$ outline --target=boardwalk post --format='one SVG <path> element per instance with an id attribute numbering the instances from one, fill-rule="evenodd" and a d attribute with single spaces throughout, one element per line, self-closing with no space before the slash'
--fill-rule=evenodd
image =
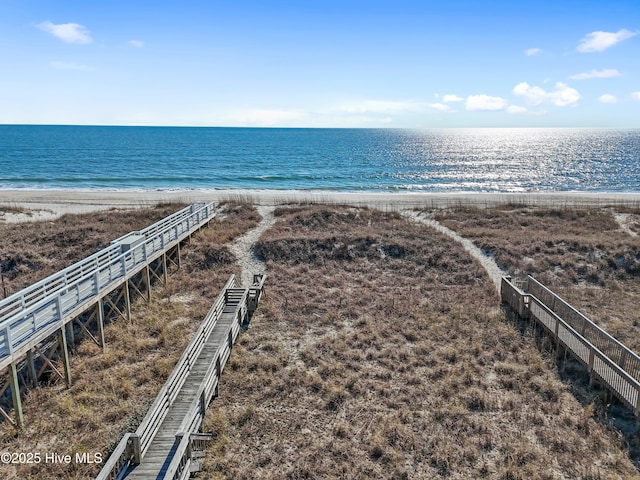
<path id="1" fill-rule="evenodd" d="M 181 268 L 181 249 L 180 242 L 178 242 L 177 245 L 177 250 L 178 264 L 178 268 Z"/>
<path id="2" fill-rule="evenodd" d="M 203 390 L 200 397 L 201 411 L 202 418 L 204 418 L 206 410 L 208 405 L 206 399 L 206 391 Z M 201 426 L 202 428 L 202 423 Z"/>
<path id="3" fill-rule="evenodd" d="M 75 338 L 73 324 L 73 320 L 66 324 L 66 328 L 67 332 L 69 346 L 73 349 L 75 348 Z"/>
<path id="4" fill-rule="evenodd" d="M 147 264 L 146 268 L 145 269 L 145 280 L 147 289 L 146 296 L 147 302 L 151 302 L 151 290 L 150 269 L 150 264 Z"/>
<path id="5" fill-rule="evenodd" d="M 67 340 L 64 326 L 59 331 L 59 342 L 60 340 L 61 353 L 64 365 L 65 373 L 65 381 L 67 386 L 71 386 L 72 381 L 71 377 L 71 373 L 69 355 Z"/>
<path id="6" fill-rule="evenodd" d="M 129 288 L 129 280 L 126 280 L 123 285 L 124 292 L 125 302 L 126 317 L 129 322 L 132 322 L 131 309 L 130 293 Z"/>
<path id="7" fill-rule="evenodd" d="M 167 265 L 167 256 L 166 252 L 162 255 L 163 267 L 163 275 L 164 283 L 166 286 L 168 282 Z"/>
<path id="8" fill-rule="evenodd" d="M 131 450 L 130 454 L 132 463 L 138 465 L 141 463 L 141 456 L 142 458 L 140 439 L 138 435 L 134 433 L 130 434 L 131 445 L 130 443 Z"/>
<path id="9" fill-rule="evenodd" d="M 96 306 L 97 310 L 97 323 L 99 340 L 103 351 L 103 353 L 106 349 L 104 330 L 104 306 L 103 299 L 99 298 Z"/>
<path id="10" fill-rule="evenodd" d="M 589 348 L 589 360 L 588 364 L 589 378 L 589 387 L 593 387 L 593 376 L 594 356 L 594 352 L 593 348 Z"/>
<path id="11" fill-rule="evenodd" d="M 20 389 L 17 374 L 16 362 L 12 362 L 10 365 L 10 384 L 12 396 L 13 406 L 15 411 L 16 423 L 19 428 L 22 428 L 24 425 L 24 419 L 22 407 Z"/>
<path id="12" fill-rule="evenodd" d="M 37 374 L 36 372 L 34 358 L 32 349 L 29 349 L 26 355 L 26 359 L 27 369 L 29 380 L 29 385 L 31 388 L 35 388 L 37 384 Z"/>

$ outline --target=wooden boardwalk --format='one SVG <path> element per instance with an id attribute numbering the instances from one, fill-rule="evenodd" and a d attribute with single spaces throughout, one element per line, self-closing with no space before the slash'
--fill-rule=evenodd
<path id="1" fill-rule="evenodd" d="M 69 358 L 69 347 L 73 347 L 76 334 L 88 337 L 100 347 L 105 349 L 104 324 L 110 318 L 121 316 L 131 322 L 131 296 L 136 294 L 150 300 L 151 281 L 155 279 L 166 283 L 169 264 L 180 265 L 180 246 L 187 238 L 212 220 L 216 212 L 213 204 L 195 203 L 142 230 L 130 233 L 112 242 L 110 246 L 0 301 L 0 415 L 20 429 L 24 424 L 21 396 L 24 390 L 34 387 L 42 376 L 48 372 L 60 377 L 69 387 L 72 382 Z M 3 398 L 10 391 L 15 420 L 11 416 Z M 63 370 L 57 366 L 57 357 L 62 360 Z M 6 368 L 8 372 L 6 378 L 1 374 Z"/>
<path id="2" fill-rule="evenodd" d="M 136 479 L 149 479 L 164 478 L 175 452 L 176 436 L 181 431 L 181 427 L 190 410 L 191 406 L 198 397 L 198 391 L 205 378 L 208 368 L 216 359 L 218 353 L 228 341 L 228 332 L 231 328 L 233 323 L 237 321 L 240 297 L 238 295 L 234 300 L 226 304 L 224 309 L 214 328 L 191 369 L 176 399 L 170 408 L 141 463 L 129 469 L 125 478 Z"/>
<path id="3" fill-rule="evenodd" d="M 196 333 L 135 433 L 126 433 L 98 476 L 97 480 L 116 479 L 182 479 L 199 470 L 199 460 L 202 456 L 205 445 L 211 435 L 199 433 L 207 406 L 217 394 L 220 376 L 230 355 L 232 347 L 243 325 L 247 324 L 261 299 L 265 277 L 261 275 L 255 275 L 253 284 L 249 289 L 239 288 L 236 278 L 232 275 Z"/>
<path id="4" fill-rule="evenodd" d="M 503 277 L 501 287 L 502 302 L 521 318 L 527 318 L 542 326 L 550 335 L 555 343 L 556 350 L 562 347 L 587 368 L 591 383 L 597 380 L 640 418 L 640 357 L 553 292 L 529 275 L 526 280 L 513 280 L 509 277 Z"/>

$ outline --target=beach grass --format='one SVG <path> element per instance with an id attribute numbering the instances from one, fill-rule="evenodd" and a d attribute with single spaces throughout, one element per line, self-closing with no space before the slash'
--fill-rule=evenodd
<path id="1" fill-rule="evenodd" d="M 638 475 L 619 436 L 594 418 L 594 407 L 581 405 L 558 375 L 554 357 L 539 350 L 534 335 L 522 334 L 505 319 L 494 288 L 481 267 L 456 243 L 427 227 L 410 222 L 396 214 L 349 207 L 307 206 L 275 210 L 278 221 L 260 240 L 256 252 L 266 260 L 269 282 L 266 299 L 235 350 L 220 386 L 220 397 L 210 405 L 204 427 L 216 437 L 205 461 L 205 478 L 535 478 L 632 478 Z"/>
<path id="2" fill-rule="evenodd" d="M 625 207 L 553 208 L 529 206 L 503 206 L 481 210 L 471 207 L 446 209 L 432 212 L 435 218 L 461 235 L 472 240 L 498 263 L 506 272 L 517 277 L 532 275 L 553 290 L 634 351 L 640 352 L 640 318 L 636 306 L 640 293 L 640 209 Z"/>
<path id="3" fill-rule="evenodd" d="M 320 205 L 289 205 L 276 209 L 276 224 L 261 237 L 253 252 L 265 261 L 268 283 L 265 297 L 248 331 L 241 335 L 220 383 L 220 396 L 209 405 L 203 429 L 214 433 L 201 478 L 402 478 L 599 479 L 639 477 L 625 438 L 601 418 L 596 395 L 581 404 L 571 385 L 561 379 L 554 354 L 535 335 L 507 321 L 492 284 L 482 268 L 457 243 L 426 226 L 409 221 L 398 214 L 354 206 Z M 209 228 L 201 230 L 183 250 L 183 268 L 172 273 L 167 286 L 155 286 L 150 304 L 140 300 L 133 306 L 133 324 L 118 319 L 107 326 L 107 353 L 85 340 L 72 356 L 73 387 L 55 383 L 28 392 L 25 402 L 26 428 L 17 435 L 9 424 L 0 424 L 3 451 L 100 451 L 106 456 L 126 431 L 133 431 L 230 273 L 238 270 L 227 244 L 257 224 L 259 216 L 250 204 L 229 204 Z M 534 272 L 546 281 L 565 278 L 551 286 L 574 288 L 571 275 L 559 273 L 546 257 L 557 255 L 545 241 L 571 234 L 578 241 L 601 243 L 614 252 L 632 237 L 616 237 L 620 224 L 606 211 L 553 207 L 546 213 L 534 212 L 531 205 L 514 204 L 505 206 L 461 207 L 429 210 L 439 221 L 474 241 L 511 273 Z M 97 214 L 21 225 L 24 234 L 39 239 L 30 256 L 12 271 L 11 289 L 30 283 L 84 256 L 120 235 L 113 230 L 100 241 L 90 239 L 104 234 Z M 7 479 L 93 478 L 100 466 L 0 467 Z M 632 271 L 603 273 L 604 285 L 593 286 L 604 294 L 634 280 Z M 142 227 L 126 219 L 135 212 L 108 212 L 108 225 L 122 224 L 122 233 Z M 3 242 L 0 259 L 28 251 L 17 236 Z M 528 240 L 542 249 L 528 260 L 520 253 Z M 633 230 L 638 212 L 629 208 L 626 221 Z M 81 231 L 73 231 L 73 224 L 85 224 Z M 510 230 L 521 232 L 517 240 L 511 237 Z M 588 276 L 575 284 L 583 289 Z"/>

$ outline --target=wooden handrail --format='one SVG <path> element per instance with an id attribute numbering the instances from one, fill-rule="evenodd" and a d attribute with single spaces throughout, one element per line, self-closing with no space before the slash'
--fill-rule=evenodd
<path id="1" fill-rule="evenodd" d="M 521 310 L 525 297 L 527 297 L 525 316 L 529 316 L 545 327 L 554 338 L 557 344 L 561 343 L 582 363 L 586 366 L 591 377 L 596 377 L 623 403 L 633 410 L 636 416 L 640 416 L 640 381 L 637 377 L 640 371 L 640 357 L 553 292 L 529 275 L 525 284 L 527 291 L 523 291 L 516 287 L 510 277 L 502 277 L 501 300 L 522 316 Z M 570 314 L 572 319 L 563 318 L 562 314 Z M 618 359 L 612 357 L 610 352 L 617 353 Z M 634 368 L 629 370 L 629 365 Z"/>

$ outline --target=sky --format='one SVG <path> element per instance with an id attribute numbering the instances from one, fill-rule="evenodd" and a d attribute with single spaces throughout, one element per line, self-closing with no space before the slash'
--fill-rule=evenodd
<path id="1" fill-rule="evenodd" d="M 458 127 L 582 127 L 640 128 L 640 4 L 639 0 L 528 1 L 330 0 L 136 1 L 0 0 L 0 124 L 149 125 L 203 126 L 441 128 Z"/>

